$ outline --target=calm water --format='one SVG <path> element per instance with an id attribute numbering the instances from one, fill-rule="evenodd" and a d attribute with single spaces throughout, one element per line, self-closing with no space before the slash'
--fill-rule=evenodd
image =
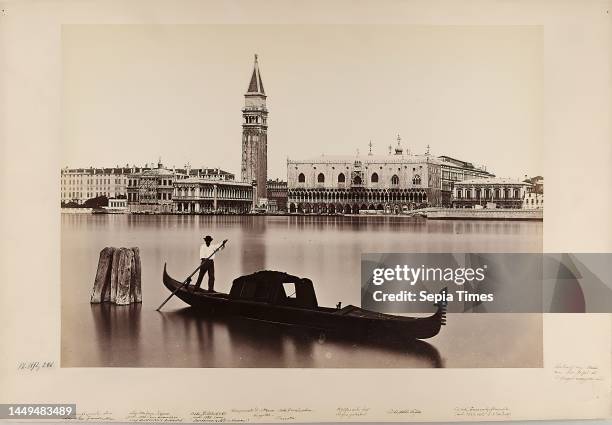
<path id="1" fill-rule="evenodd" d="M 281 270 L 313 279 L 320 305 L 333 306 L 338 302 L 360 305 L 360 257 L 362 252 L 542 252 L 542 222 L 466 221 L 429 221 L 418 218 L 381 217 L 287 217 L 237 216 L 154 216 L 62 214 L 62 366 L 69 367 L 467 367 L 540 367 L 542 363 L 542 320 L 540 315 L 496 314 L 452 314 L 437 337 L 410 345 L 373 344 L 327 338 L 311 331 L 247 320 L 216 320 L 199 318 L 180 300 L 173 298 L 160 314 L 154 310 L 169 294 L 161 280 L 164 261 L 168 264 L 168 273 L 181 281 L 198 266 L 198 249 L 204 235 L 211 234 L 216 240 L 229 239 L 227 248 L 215 258 L 216 290 L 226 292 L 237 276 L 263 269 Z M 141 251 L 143 304 L 134 306 L 89 305 L 89 297 L 95 275 L 100 250 L 106 246 L 138 246 Z"/>

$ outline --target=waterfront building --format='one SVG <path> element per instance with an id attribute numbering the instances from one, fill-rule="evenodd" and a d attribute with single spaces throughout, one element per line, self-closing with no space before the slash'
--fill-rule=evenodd
<path id="1" fill-rule="evenodd" d="M 147 169 L 137 174 L 132 175 L 128 184 L 128 200 L 130 212 L 137 213 L 168 213 L 172 212 L 173 202 L 172 203 L 173 183 L 177 175 L 173 170 L 165 169 L 160 161 L 157 168 L 151 169 Z"/>
<path id="2" fill-rule="evenodd" d="M 254 67 L 245 98 L 245 105 L 242 111 L 243 117 L 242 130 L 242 147 L 241 180 L 249 184 L 256 183 L 256 206 L 266 204 L 267 188 L 267 133 L 268 125 L 267 121 L 268 113 L 266 105 L 266 97 L 260 74 L 257 55 L 255 54 Z"/>
<path id="3" fill-rule="evenodd" d="M 544 191 L 544 178 L 541 176 L 537 176 L 529 178 L 528 179 L 526 174 L 525 176 L 525 180 L 524 181 L 532 184 L 531 192 L 532 192 L 543 195 Z"/>
<path id="4" fill-rule="evenodd" d="M 89 199 L 104 196 L 111 198 L 126 196 L 127 192 L 127 176 L 130 172 L 130 168 L 126 167 L 100 168 L 62 168 L 60 171 L 60 196 L 62 205 L 72 203 L 80 205 Z"/>
<path id="5" fill-rule="evenodd" d="M 272 212 L 287 211 L 288 191 L 287 186 L 287 182 L 276 179 L 274 180 L 267 180 L 267 187 L 268 211 Z"/>
<path id="6" fill-rule="evenodd" d="M 253 204 L 255 193 L 255 189 L 253 185 L 243 182 L 205 177 L 191 177 L 175 180 L 172 198 L 174 212 L 179 213 L 249 213 L 253 208 Z"/>
<path id="7" fill-rule="evenodd" d="M 311 213 L 351 213 L 356 214 L 363 211 L 397 214 L 417 208 L 429 206 L 439 206 L 441 202 L 441 160 L 431 155 L 418 155 L 404 154 L 398 135 L 398 144 L 393 154 L 390 148 L 390 155 L 373 155 L 370 150 L 369 155 L 339 156 L 322 156 L 310 159 L 287 161 L 288 191 L 288 212 Z"/>
<path id="8" fill-rule="evenodd" d="M 145 168 L 137 172 L 136 169 L 128 178 L 127 197 L 130 212 L 141 213 L 170 213 L 175 211 L 175 205 L 173 201 L 175 183 L 190 178 L 220 181 L 234 181 L 234 175 L 218 168 L 193 168 L 188 164 L 183 168 L 165 168 L 160 160 L 155 168 Z"/>
<path id="9" fill-rule="evenodd" d="M 107 213 L 128 213 L 127 198 L 112 198 L 108 200 L 108 206 L 102 207 Z"/>
<path id="10" fill-rule="evenodd" d="M 493 173 L 488 172 L 485 166 L 475 164 L 443 155 L 438 157 L 442 161 L 441 166 L 441 173 L 442 206 L 451 206 L 454 184 L 461 181 L 480 178 L 490 178 L 495 177 Z"/>
<path id="11" fill-rule="evenodd" d="M 529 188 L 524 200 L 523 209 L 543 209 L 544 201 L 544 180 L 542 176 L 535 176 L 537 177 L 527 178 L 524 181 L 531 184 L 531 187 Z"/>
<path id="12" fill-rule="evenodd" d="M 525 198 L 532 185 L 527 182 L 505 178 L 491 177 L 493 178 L 479 178 L 455 182 L 453 191 L 452 206 L 455 208 L 509 208 L 518 209 L 523 208 Z"/>
<path id="13" fill-rule="evenodd" d="M 544 195 L 536 192 L 537 191 L 531 191 L 526 194 L 524 200 L 523 209 L 543 209 L 544 203 Z"/>

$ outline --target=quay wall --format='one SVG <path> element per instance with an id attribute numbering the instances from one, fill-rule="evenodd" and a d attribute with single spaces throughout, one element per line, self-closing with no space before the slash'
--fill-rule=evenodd
<path id="1" fill-rule="evenodd" d="M 92 213 L 93 209 L 91 208 L 61 208 L 61 213 L 64 214 L 64 213 L 69 214 L 88 214 Z"/>
<path id="2" fill-rule="evenodd" d="M 441 208 L 437 209 L 430 209 L 427 211 L 423 211 L 424 215 L 429 219 L 446 219 L 450 220 L 455 219 L 471 219 L 494 220 L 543 220 L 543 210 L 513 209 L 473 209 L 451 208 Z"/>

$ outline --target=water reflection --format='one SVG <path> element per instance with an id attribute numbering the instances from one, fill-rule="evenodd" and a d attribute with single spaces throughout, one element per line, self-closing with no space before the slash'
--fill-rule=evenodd
<path id="1" fill-rule="evenodd" d="M 141 357 L 140 339 L 141 321 L 141 304 L 135 304 L 127 306 L 118 306 L 105 303 L 107 304 L 91 304 L 90 307 L 96 335 L 96 340 L 101 361 L 109 366 L 118 366 L 122 364 L 123 359 L 127 356 L 133 359 L 137 359 Z"/>
<path id="2" fill-rule="evenodd" d="M 236 277 L 262 269 L 279 270 L 313 279 L 320 306 L 360 304 L 360 255 L 365 252 L 542 252 L 542 222 L 503 222 L 429 221 L 419 218 L 376 217 L 321 217 L 78 215 L 63 214 L 61 235 L 62 367 L 122 366 L 130 367 L 398 367 L 540 367 L 542 363 L 542 320 L 540 315 L 488 315 L 479 317 L 462 314 L 451 318 L 437 337 L 410 345 L 395 344 L 391 341 L 369 342 L 323 338 L 308 331 L 252 321 L 219 320 L 194 316 L 182 301 L 174 298 L 166 306 L 163 315 L 154 310 L 169 295 L 161 282 L 163 266 L 167 261 L 169 273 L 179 279 L 186 277 L 198 264 L 198 248 L 204 235 L 211 234 L 216 240 L 229 239 L 228 247 L 216 257 L 216 290 L 227 292 Z M 136 246 L 140 248 L 142 263 L 143 304 L 130 307 L 105 305 L 89 306 L 89 295 L 95 274 L 100 250 L 106 246 Z M 515 341 L 529 341 L 524 346 Z"/>
<path id="3" fill-rule="evenodd" d="M 395 340 L 360 340 L 327 336 L 319 331 L 247 319 L 203 316 L 188 307 L 174 312 L 162 313 L 162 332 L 164 339 L 176 339 L 181 341 L 181 347 L 185 353 L 205 353 L 215 351 L 214 356 L 197 356 L 187 361 L 195 365 L 205 367 L 299 367 L 365 367 L 365 364 L 356 364 L 353 360 L 356 355 L 387 356 L 387 367 L 442 367 L 442 360 L 437 349 L 425 341 L 402 342 Z"/>
<path id="4" fill-rule="evenodd" d="M 266 245 L 264 236 L 266 229 L 267 222 L 263 220 L 258 220 L 259 217 L 251 216 L 246 216 L 237 223 L 242 230 L 241 235 L 241 262 L 240 275 L 249 274 L 266 268 Z"/>

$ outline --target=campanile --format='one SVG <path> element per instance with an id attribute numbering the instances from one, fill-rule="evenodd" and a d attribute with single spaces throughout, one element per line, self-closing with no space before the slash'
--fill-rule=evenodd
<path id="1" fill-rule="evenodd" d="M 242 132 L 242 155 L 241 178 L 243 182 L 256 183 L 256 204 L 260 205 L 266 200 L 267 166 L 267 121 L 268 111 L 266 105 L 266 97 L 260 73 L 257 54 L 254 58 L 254 67 L 248 88 L 245 94 L 245 105 L 242 111 L 243 115 Z"/>

